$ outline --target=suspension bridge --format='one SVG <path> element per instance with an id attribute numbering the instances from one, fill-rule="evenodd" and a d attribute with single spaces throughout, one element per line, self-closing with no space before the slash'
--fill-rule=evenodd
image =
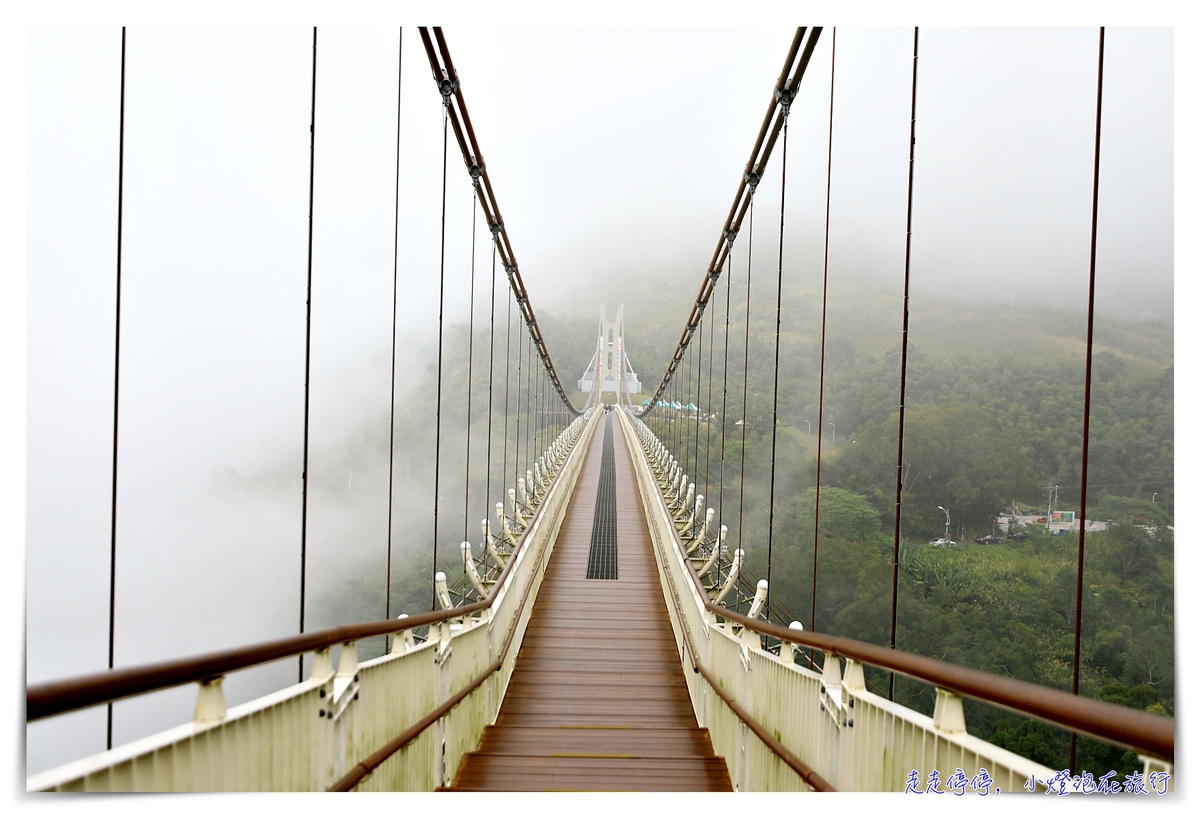
<path id="1" fill-rule="evenodd" d="M 647 400 L 627 352 L 623 313 L 610 321 L 602 305 L 592 359 L 577 384 L 585 404 L 574 405 L 541 332 L 442 30 L 418 31 L 443 109 L 444 158 L 456 144 L 493 243 L 492 282 L 502 272 L 519 315 L 517 367 L 488 368 L 488 394 L 503 392 L 504 477 L 477 506 L 479 541 L 461 541 L 459 562 L 437 571 L 438 505 L 434 504 L 433 610 L 313 631 L 304 628 L 304 543 L 298 635 L 140 666 L 113 666 L 111 599 L 108 670 L 27 686 L 26 717 L 29 723 L 92 707 L 108 707 L 109 749 L 27 778 L 28 790 L 88 791 L 457 790 L 911 791 L 914 783 L 955 776 L 980 795 L 1069 787 L 1071 777 L 968 733 L 962 699 L 974 699 L 1137 752 L 1147 781 L 1173 789 L 1175 721 L 1167 717 L 1078 695 L 1079 611 L 1085 531 L 1079 532 L 1074 691 L 1054 689 L 896 649 L 896 587 L 899 556 L 908 262 L 906 251 L 890 645 L 823 634 L 812 612 L 793 612 L 771 597 L 771 576 L 757 577 L 745 563 L 741 525 L 723 522 L 725 493 L 743 487 L 747 406 L 727 406 L 730 296 L 726 293 L 724 353 L 713 341 L 719 285 L 731 288 L 742 233 L 752 231 L 755 192 L 776 153 L 786 174 L 788 115 L 819 41 L 831 32 L 798 28 L 773 88 L 764 86 L 768 106 L 709 264 L 674 352 Z M 195 689 L 194 719 L 163 732 L 112 747 L 112 702 L 188 684 Z M 229 673 L 300 657 L 297 683 L 229 708 L 222 685 Z M 868 668 L 917 680 L 937 690 L 933 716 L 915 712 L 867 681 Z M 914 32 L 908 231 L 911 220 L 919 33 Z M 771 447 L 778 426 L 779 308 L 776 303 Z M 363 641 L 383 637 L 383 654 L 361 659 Z M 726 462 L 726 440 L 741 435 L 740 463 Z M 774 522 L 775 458 L 771 458 L 769 533 Z M 1098 83 L 1096 164 L 1098 173 L 1102 83 Z M 779 277 L 783 267 L 784 203 L 781 199 Z M 314 146 L 317 33 L 313 30 Z M 304 493 L 308 493 L 306 404 Z M 512 472 L 508 473 L 510 427 L 514 430 Z M 493 450 L 489 399 L 487 458 Z M 439 347 L 438 408 L 443 398 Z"/>

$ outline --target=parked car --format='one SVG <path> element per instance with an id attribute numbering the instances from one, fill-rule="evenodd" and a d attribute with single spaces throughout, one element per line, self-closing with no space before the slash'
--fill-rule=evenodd
<path id="1" fill-rule="evenodd" d="M 951 540 L 944 538 L 939 538 L 934 540 L 930 541 L 930 545 L 937 547 L 949 547 L 957 545 L 957 543 Z"/>
<path id="2" fill-rule="evenodd" d="M 1028 539 L 1029 536 L 1027 532 L 1021 531 L 1016 532 L 1009 532 L 1006 539 L 1013 541 L 1022 542 Z"/>
<path id="3" fill-rule="evenodd" d="M 1001 538 L 990 535 L 983 535 L 975 538 L 975 543 L 987 545 L 1000 544 L 1004 542 Z"/>

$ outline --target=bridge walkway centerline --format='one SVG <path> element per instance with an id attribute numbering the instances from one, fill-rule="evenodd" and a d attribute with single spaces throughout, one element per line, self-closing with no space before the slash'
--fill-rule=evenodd
<path id="1" fill-rule="evenodd" d="M 552 552 L 496 723 L 486 727 L 478 750 L 465 756 L 450 790 L 732 790 L 725 759 L 715 755 L 707 729 L 697 726 L 664 600 L 633 467 L 620 424 L 611 416 L 602 419 L 591 441 L 583 469 Z M 587 574 L 608 428 L 617 511 L 617 579 L 587 579 Z"/>

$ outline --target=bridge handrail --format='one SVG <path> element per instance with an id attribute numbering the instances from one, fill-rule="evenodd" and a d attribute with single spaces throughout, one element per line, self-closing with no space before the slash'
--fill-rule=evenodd
<path id="1" fill-rule="evenodd" d="M 498 656 L 494 661 L 465 686 L 452 695 L 438 707 L 356 765 L 327 790 L 347 793 L 391 756 L 413 740 L 436 721 L 483 684 L 490 676 L 502 668 L 517 631 L 522 612 L 527 604 L 530 594 L 539 577 L 539 573 L 550 544 L 544 541 L 537 555 L 537 562 L 531 570 Z M 514 564 L 518 561 L 516 553 L 506 566 Z M 558 476 L 557 474 L 547 494 L 554 489 Z M 544 503 L 538 509 L 535 517 L 546 507 Z M 525 531 L 533 531 L 533 520 Z M 560 469 L 558 474 L 564 473 L 567 469 Z M 502 579 L 497 581 L 497 586 L 501 585 Z M 489 598 L 495 595 L 495 589 Z M 521 543 L 525 539 L 523 533 Z"/>
<path id="2" fill-rule="evenodd" d="M 539 505 L 488 595 L 479 601 L 445 610 L 433 611 L 404 618 L 338 626 L 312 632 L 194 656 L 119 669 L 109 670 L 28 686 L 26 696 L 26 718 L 29 722 L 95 705 L 184 684 L 211 680 L 231 672 L 371 637 L 398 633 L 470 615 L 493 605 L 524 548 L 534 522 L 545 506 Z M 565 469 L 558 469 L 548 492 L 557 484 Z"/>
<path id="3" fill-rule="evenodd" d="M 711 601 L 694 567 L 684 554 L 683 564 L 707 611 L 765 636 L 823 651 L 828 656 L 842 656 L 913 678 L 948 690 L 1107 741 L 1174 763 L 1174 719 L 1140 710 L 1073 694 L 1044 686 L 853 639 L 785 628 L 746 616 Z M 659 499 L 665 504 L 657 481 L 652 481 L 658 490 Z M 680 548 L 677 535 L 670 538 L 676 548 Z"/>
<path id="4" fill-rule="evenodd" d="M 774 753 L 816 791 L 837 791 L 828 781 L 787 748 L 766 729 L 729 694 L 701 661 L 680 607 L 677 595 L 672 592 L 667 595 L 672 603 L 691 665 L 694 671 L 700 674 L 737 717 Z M 656 538 L 655 545 L 661 547 Z"/>

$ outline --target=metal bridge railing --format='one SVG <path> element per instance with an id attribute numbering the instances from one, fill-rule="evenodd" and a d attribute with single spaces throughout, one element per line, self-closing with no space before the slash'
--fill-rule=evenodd
<path id="1" fill-rule="evenodd" d="M 934 769 L 947 777 L 960 770 L 968 778 L 1008 792 L 1020 792 L 1033 776 L 1042 790 L 1057 772 L 966 733 L 961 696 L 968 696 L 1138 751 L 1147 771 L 1173 771 L 1174 721 L 1172 719 L 860 641 L 804 631 L 797 622 L 790 629 L 759 620 L 761 605 L 752 605 L 748 616 L 720 605 L 720 585 L 702 582 L 697 558 L 681 536 L 675 497 L 679 488 L 663 446 L 643 422 L 630 411 L 618 413 L 624 426 L 657 559 L 663 589 L 698 723 L 709 729 L 716 754 L 725 756 L 737 790 L 814 790 L 903 791 L 913 770 L 925 781 Z M 919 679 L 938 687 L 934 716 L 930 718 L 866 690 L 863 663 Z M 826 657 L 820 672 L 796 664 L 801 647 L 820 651 Z M 779 654 L 763 649 L 764 639 L 779 640 Z"/>
<path id="2" fill-rule="evenodd" d="M 531 489 L 529 514 L 487 595 L 475 602 L 410 617 L 339 627 L 205 655 L 31 686 L 26 693 L 28 721 L 181 684 L 199 684 L 194 721 L 28 778 L 27 790 L 132 791 L 304 791 L 325 789 L 430 790 L 449 783 L 463 755 L 477 748 L 484 727 L 496 718 L 552 547 L 581 469 L 598 413 L 592 410 L 573 422 L 539 462 L 553 469 L 539 490 Z M 306 681 L 227 710 L 221 685 L 225 673 L 313 651 L 312 672 Z M 355 647 L 358 639 L 397 633 L 389 654 L 359 664 Z M 428 638 L 418 645 L 412 633 L 428 626 Z M 331 647 L 341 646 L 337 668 L 331 660 Z"/>

